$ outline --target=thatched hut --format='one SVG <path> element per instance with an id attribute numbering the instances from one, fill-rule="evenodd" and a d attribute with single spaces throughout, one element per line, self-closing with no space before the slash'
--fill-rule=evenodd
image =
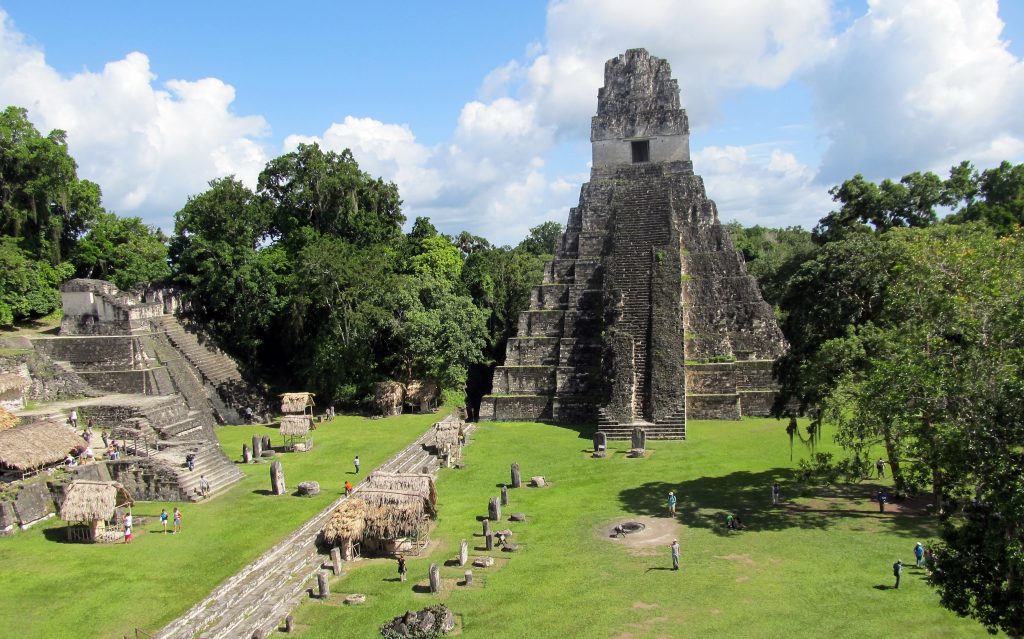
<path id="1" fill-rule="evenodd" d="M 425 475 L 376 472 L 369 476 L 365 486 L 359 489 L 359 496 L 367 505 L 363 535 L 363 544 L 367 549 L 388 554 L 407 552 L 416 548 L 426 535 L 430 520 L 436 517 L 436 491 L 432 477 Z"/>
<path id="2" fill-rule="evenodd" d="M 393 416 L 401 414 L 406 395 L 406 388 L 403 384 L 393 381 L 378 382 L 374 386 L 374 396 L 375 404 L 380 414 L 386 417 Z"/>
<path id="3" fill-rule="evenodd" d="M 313 446 L 313 442 L 312 431 L 314 427 L 312 415 L 287 415 L 282 418 L 279 430 L 285 441 L 285 445 L 291 447 L 293 451 L 303 452 L 312 450 Z"/>
<path id="4" fill-rule="evenodd" d="M 446 467 L 461 461 L 461 454 L 464 438 L 465 422 L 454 413 L 442 420 L 434 424 L 431 431 L 431 446 L 435 449 L 436 453 Z"/>
<path id="5" fill-rule="evenodd" d="M 437 382 L 433 380 L 413 380 L 406 387 L 406 392 L 404 404 L 410 407 L 412 411 L 425 412 L 432 412 L 437 406 L 441 396 L 440 388 Z"/>
<path id="6" fill-rule="evenodd" d="M 83 440 L 68 426 L 60 422 L 44 421 L 12 427 L 0 433 L 0 469 L 17 471 L 23 474 L 62 462 L 69 453 L 83 444 Z"/>
<path id="7" fill-rule="evenodd" d="M 21 375 L 9 373 L 0 373 L 0 407 L 12 410 L 19 410 L 24 408 L 24 391 L 26 387 L 30 385 L 30 381 Z"/>
<path id="8" fill-rule="evenodd" d="M 312 415 L 314 405 L 314 393 L 304 392 L 281 393 L 281 412 L 287 414 L 307 414 Z"/>
<path id="9" fill-rule="evenodd" d="M 343 502 L 332 514 L 322 532 L 323 541 L 329 546 L 340 546 L 343 560 L 350 561 L 358 556 L 365 528 L 365 518 L 367 510 L 367 503 L 361 499 L 353 497 Z"/>
<path id="10" fill-rule="evenodd" d="M 60 509 L 60 518 L 69 523 L 68 534 L 69 540 L 94 542 L 115 540 L 122 535 L 117 528 L 108 529 L 107 524 L 113 522 L 116 510 L 134 503 L 131 496 L 122 484 L 112 481 L 75 480 L 66 488 L 64 500 Z"/>
<path id="11" fill-rule="evenodd" d="M 18 418 L 10 412 L 1 406 L 0 407 L 0 432 L 7 430 L 15 426 L 18 422 Z"/>

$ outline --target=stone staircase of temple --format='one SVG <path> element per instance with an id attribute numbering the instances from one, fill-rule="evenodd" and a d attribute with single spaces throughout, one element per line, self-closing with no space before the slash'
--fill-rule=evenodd
<path id="1" fill-rule="evenodd" d="M 668 221 L 672 217 L 669 202 L 665 192 L 640 179 L 617 190 L 615 198 L 618 203 L 615 225 L 613 285 L 622 294 L 623 302 L 622 314 L 615 326 L 619 330 L 626 332 L 633 340 L 634 391 L 633 396 L 633 419 L 642 419 L 651 412 L 648 404 L 650 372 L 648 358 L 651 336 L 651 308 L 652 264 L 657 258 L 657 250 L 665 250 L 670 241 Z"/>
<path id="2" fill-rule="evenodd" d="M 154 635 L 155 639 L 248 639 L 252 637 L 266 637 L 276 631 L 284 617 L 307 596 L 310 581 L 323 565 L 326 557 L 318 553 L 317 541 L 320 531 L 335 509 L 348 498 L 343 496 L 321 511 L 286 538 L 219 586 L 206 598 Z M 439 466 L 437 459 L 425 446 L 433 438 L 428 431 L 377 469 L 392 472 L 425 472 L 434 476 Z M 472 432 L 472 425 L 467 423 L 467 433 Z M 356 496 L 363 483 L 356 486 Z"/>
<path id="3" fill-rule="evenodd" d="M 200 342 L 194 333 L 187 331 L 175 315 L 165 315 L 152 319 L 153 328 L 164 332 L 169 340 L 200 373 L 204 379 L 215 386 L 233 382 L 242 382 L 242 377 L 234 361 L 223 353 Z"/>
<path id="4" fill-rule="evenodd" d="M 195 502 L 204 500 L 198 487 L 202 476 L 210 483 L 209 497 L 215 496 L 243 478 L 245 474 L 230 460 L 219 446 L 211 446 L 208 442 L 200 440 L 190 444 L 186 443 L 163 449 L 151 455 L 157 459 L 166 463 L 173 471 L 180 489 L 189 501 Z M 195 455 L 193 471 L 188 469 L 186 457 L 189 453 Z"/>

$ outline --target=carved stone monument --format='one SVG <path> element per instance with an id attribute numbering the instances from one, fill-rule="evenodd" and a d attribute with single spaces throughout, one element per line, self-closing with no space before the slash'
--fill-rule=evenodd
<path id="1" fill-rule="evenodd" d="M 284 476 L 283 467 L 280 461 L 271 462 L 270 473 L 273 495 L 283 495 L 286 491 L 285 477 Z"/>

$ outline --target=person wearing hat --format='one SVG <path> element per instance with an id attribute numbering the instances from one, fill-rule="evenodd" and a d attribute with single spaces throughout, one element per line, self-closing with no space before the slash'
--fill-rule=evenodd
<path id="1" fill-rule="evenodd" d="M 671 545 L 670 544 L 672 563 L 673 565 L 672 570 L 679 570 L 680 549 L 679 544 L 677 539 L 674 539 Z"/>
<path id="2" fill-rule="evenodd" d="M 668 510 L 671 516 L 675 516 L 676 512 L 677 497 L 674 493 L 674 491 L 670 491 L 668 497 Z"/>
<path id="3" fill-rule="evenodd" d="M 924 550 L 923 546 L 921 542 L 917 542 L 917 543 L 914 549 L 914 553 L 916 560 L 916 567 L 920 568 L 923 567 L 924 554 Z"/>
<path id="4" fill-rule="evenodd" d="M 893 565 L 893 574 L 895 578 L 895 584 L 894 588 L 897 589 L 899 588 L 901 577 L 903 565 L 901 560 L 897 559 L 897 561 Z"/>

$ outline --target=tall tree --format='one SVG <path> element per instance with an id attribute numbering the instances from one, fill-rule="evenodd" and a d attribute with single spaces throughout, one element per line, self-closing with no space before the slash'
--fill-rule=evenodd
<path id="1" fill-rule="evenodd" d="M 169 274 L 167 238 L 159 230 L 144 224 L 139 217 L 128 217 L 122 218 L 110 213 L 100 213 L 90 229 L 75 245 L 70 258 L 78 277 L 95 278 L 111 281 L 120 289 L 127 289 L 139 283 L 145 283 L 166 278 Z"/>
<path id="2" fill-rule="evenodd" d="M 58 286 L 71 275 L 72 266 L 65 262 L 52 267 L 46 260 L 38 260 L 18 246 L 16 238 L 0 237 L 0 326 L 11 326 L 16 322 L 46 315 L 61 308 L 61 299 Z"/>
<path id="3" fill-rule="evenodd" d="M 517 247 L 518 249 L 538 256 L 545 255 L 551 256 L 555 253 L 561 237 L 564 231 L 564 227 L 559 223 L 552 221 L 548 221 L 530 229 L 529 234 Z"/>
<path id="4" fill-rule="evenodd" d="M 97 184 L 77 178 L 77 165 L 68 153 L 65 131 L 53 130 L 46 136 L 42 136 L 29 121 L 25 108 L 7 107 L 0 115 L 0 233 L 19 238 L 21 247 L 35 257 L 56 265 L 67 258 L 76 240 L 102 211 L 100 203 L 100 190 Z"/>
<path id="5" fill-rule="evenodd" d="M 401 225 L 405 222 L 397 187 L 380 179 L 374 179 L 360 169 L 349 149 L 339 153 L 323 151 L 317 144 L 300 144 L 297 150 L 271 160 L 259 177 L 257 190 L 274 204 L 272 234 L 291 246 L 304 243 L 309 236 L 308 231 L 341 238 L 360 246 L 395 241 L 401 237 Z"/>

